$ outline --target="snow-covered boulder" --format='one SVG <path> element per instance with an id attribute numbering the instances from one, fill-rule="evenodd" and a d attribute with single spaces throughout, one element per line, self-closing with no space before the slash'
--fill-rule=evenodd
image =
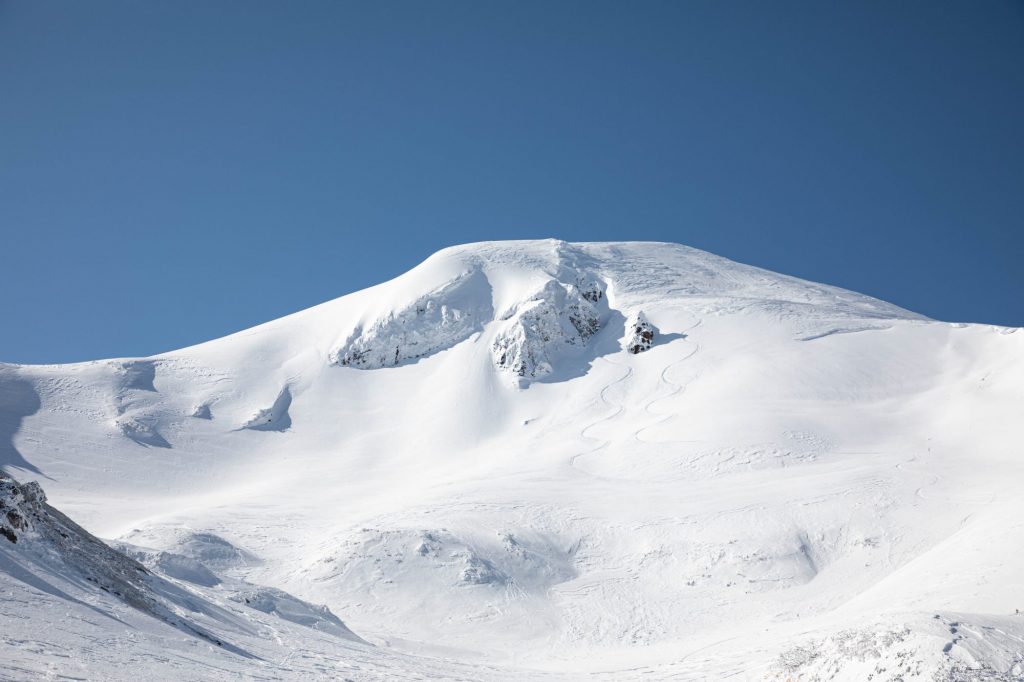
<path id="1" fill-rule="evenodd" d="M 584 287 L 551 279 L 535 294 L 513 306 L 500 319 L 506 323 L 496 336 L 492 346 L 492 356 L 496 367 L 526 379 L 538 378 L 552 373 L 556 356 L 570 349 L 582 347 L 599 331 L 605 306 L 603 292 L 596 282 Z"/>
<path id="2" fill-rule="evenodd" d="M 622 345 L 623 349 L 632 354 L 638 354 L 651 348 L 657 331 L 647 318 L 643 311 L 638 311 L 627 319 L 625 326 L 625 334 Z"/>
<path id="3" fill-rule="evenodd" d="M 415 300 L 412 304 L 387 314 L 365 327 L 357 327 L 346 340 L 330 354 L 332 363 L 342 366 L 363 369 L 374 369 L 402 364 L 452 347 L 481 329 L 492 317 L 490 287 L 481 271 L 472 271 Z"/>

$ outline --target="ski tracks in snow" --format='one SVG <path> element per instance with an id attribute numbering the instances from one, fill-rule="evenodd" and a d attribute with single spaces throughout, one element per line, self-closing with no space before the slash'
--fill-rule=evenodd
<path id="1" fill-rule="evenodd" d="M 610 439 L 600 440 L 587 435 L 588 431 L 599 425 L 610 421 L 621 415 L 626 409 L 622 402 L 614 403 L 608 399 L 608 393 L 612 388 L 629 380 L 634 374 L 633 367 L 626 367 L 626 371 L 621 376 L 605 385 L 599 393 L 600 400 L 607 406 L 614 408 L 612 412 L 588 424 L 580 430 L 580 438 L 590 440 L 599 440 L 599 444 L 593 448 L 570 456 L 568 463 L 569 467 L 595 478 L 604 478 L 579 468 L 575 463 L 579 458 L 600 451 L 609 445 Z M 660 383 L 673 387 L 668 395 L 653 398 L 643 407 L 644 411 L 654 416 L 658 416 L 650 409 L 655 403 L 675 396 L 683 392 L 690 382 L 678 383 L 671 381 L 668 377 L 669 370 L 676 366 L 689 360 L 700 350 L 700 344 L 694 344 L 694 348 L 683 357 L 670 363 L 663 368 L 659 378 Z M 678 416 L 676 412 L 661 417 L 657 422 L 641 428 L 634 432 L 633 438 L 639 442 L 648 443 L 638 436 L 642 431 L 664 423 Z M 701 319 L 682 332 L 684 340 L 689 332 L 701 325 Z M 623 366 L 606 358 L 601 358 L 610 364 L 621 367 Z"/>
<path id="2" fill-rule="evenodd" d="M 636 430 L 633 435 L 634 440 L 643 443 L 652 443 L 652 441 L 644 441 L 639 434 L 649 429 L 666 423 L 678 417 L 678 412 L 663 415 L 659 415 L 652 410 L 654 404 L 682 394 L 690 383 L 697 378 L 696 374 L 684 383 L 675 382 L 670 380 L 669 373 L 671 369 L 692 359 L 700 350 L 700 344 L 694 341 L 694 347 L 687 355 L 666 365 L 663 369 L 660 376 L 660 382 L 666 386 L 670 386 L 671 390 L 667 395 L 655 397 L 645 405 L 644 411 L 653 416 L 660 416 L 661 418 L 653 424 L 649 424 Z M 698 320 L 695 324 L 683 331 L 684 338 L 688 338 L 688 333 L 701 325 L 702 320 Z"/>
<path id="3" fill-rule="evenodd" d="M 623 403 L 615 404 L 608 400 L 607 392 L 615 386 L 624 382 L 633 376 L 633 370 L 630 366 L 623 375 L 604 386 L 599 393 L 600 400 L 610 407 L 615 407 L 614 411 L 592 422 L 581 429 L 579 434 L 582 439 L 599 440 L 586 435 L 588 431 L 598 425 L 609 421 L 620 415 L 625 409 Z M 580 457 L 591 454 L 605 448 L 611 440 L 605 439 L 592 449 L 572 455 L 568 461 L 569 467 L 595 478 L 603 478 L 576 467 L 576 460 Z M 602 358 L 611 365 L 622 366 L 609 360 Z"/>

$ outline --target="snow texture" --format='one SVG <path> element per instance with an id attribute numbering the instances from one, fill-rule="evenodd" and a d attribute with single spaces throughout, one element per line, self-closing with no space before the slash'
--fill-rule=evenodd
<path id="1" fill-rule="evenodd" d="M 399 278 L 230 336 L 163 355 L 50 366 L 0 365 L 0 468 L 24 483 L 0 478 L 0 677 L 15 679 L 542 680 L 1023 680 L 1024 630 L 1019 576 L 1024 575 L 1024 458 L 1024 335 L 1019 329 L 934 321 L 871 297 L 754 268 L 680 245 L 630 242 L 575 244 L 546 240 L 469 244 L 443 250 Z"/>

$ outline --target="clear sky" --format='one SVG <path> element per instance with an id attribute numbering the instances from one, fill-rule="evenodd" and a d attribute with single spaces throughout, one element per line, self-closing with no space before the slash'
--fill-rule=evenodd
<path id="1" fill-rule="evenodd" d="M 657 240 L 681 242 L 747 263 L 868 293 L 940 319 L 1024 326 L 1024 4 L 1017 2 L 727 2 L 565 2 L 340 2 L 25 0 L 0 3 L 0 361 L 55 362 L 158 353 L 223 335 L 389 279 L 448 244 L 491 239 L 556 237 L 567 240 Z"/>

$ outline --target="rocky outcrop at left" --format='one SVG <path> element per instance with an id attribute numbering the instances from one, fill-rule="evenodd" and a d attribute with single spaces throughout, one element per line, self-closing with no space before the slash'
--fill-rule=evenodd
<path id="1" fill-rule="evenodd" d="M 483 272 L 476 270 L 458 277 L 432 292 L 419 298 L 405 307 L 382 316 L 368 325 L 356 328 L 346 340 L 330 353 L 331 361 L 340 366 L 362 369 L 376 369 L 403 364 L 450 348 L 480 330 L 492 317 L 490 287 Z"/>
<path id="2" fill-rule="evenodd" d="M 0 535 L 8 541 L 16 544 L 23 534 L 32 532 L 32 520 L 40 506 L 46 499 L 40 486 L 34 482 L 21 484 L 0 471 Z"/>

